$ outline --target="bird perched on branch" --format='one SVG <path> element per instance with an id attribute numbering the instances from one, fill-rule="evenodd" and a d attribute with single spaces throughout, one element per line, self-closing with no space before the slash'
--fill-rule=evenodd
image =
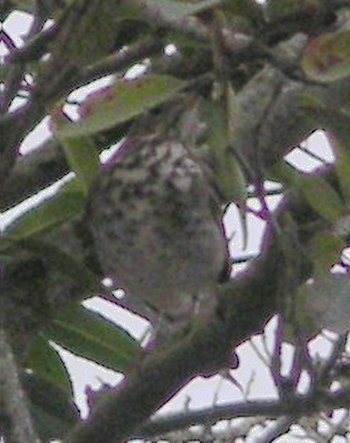
<path id="1" fill-rule="evenodd" d="M 100 262 L 105 273 L 116 277 L 118 284 L 127 291 L 131 300 L 164 317 L 175 331 L 183 329 L 198 307 L 199 313 L 214 305 L 216 284 L 229 274 L 227 243 L 221 219 L 221 210 L 210 177 L 210 172 L 201 160 L 198 148 L 205 133 L 205 127 L 200 123 L 195 109 L 184 111 L 183 102 L 171 103 L 167 110 L 153 111 L 137 121 L 115 156 L 97 176 L 92 184 L 87 207 L 87 222 L 95 243 Z"/>

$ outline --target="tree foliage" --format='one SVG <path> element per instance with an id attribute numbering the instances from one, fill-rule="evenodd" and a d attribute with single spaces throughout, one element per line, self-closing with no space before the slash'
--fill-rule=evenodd
<path id="1" fill-rule="evenodd" d="M 32 442 L 59 439 L 66 443 L 115 443 L 137 438 L 177 441 L 228 441 L 246 437 L 255 425 L 263 426 L 259 442 L 269 442 L 288 432 L 292 424 L 299 424 L 309 438 L 320 439 L 319 420 L 329 423 L 326 440 L 348 434 L 349 384 L 349 356 L 345 350 L 349 323 L 349 267 L 343 255 L 350 235 L 349 208 L 350 189 L 349 108 L 350 73 L 349 26 L 350 9 L 348 0 L 268 0 L 263 4 L 250 0 L 3 0 L 0 5 L 0 39 L 7 51 L 0 68 L 0 205 L 2 214 L 64 178 L 59 188 L 7 226 L 0 241 L 1 302 L 0 319 L 0 433 L 7 442 Z M 247 243 L 247 214 L 253 213 L 266 223 L 261 253 L 249 261 L 248 270 L 214 289 L 217 305 L 208 319 L 197 322 L 188 333 L 146 351 L 127 331 L 82 306 L 82 300 L 97 295 L 115 304 L 122 304 L 105 284 L 97 249 L 86 226 L 85 203 L 100 167 L 98 154 L 137 131 L 152 112 L 163 116 L 180 103 L 189 122 L 205 126 L 207 137 L 199 160 L 209 167 L 223 208 L 237 206 Z M 151 419 L 152 415 L 194 377 L 223 373 L 232 381 L 230 370 L 240 365 L 234 350 L 244 341 L 262 332 L 269 318 L 279 313 L 273 348 L 266 363 L 278 392 L 278 399 L 235 403 Z M 91 396 L 89 420 L 81 422 L 73 404 L 73 394 L 69 376 L 51 342 L 125 375 L 123 384 Z M 5 24 L 14 11 L 22 11 L 35 17 L 21 47 L 17 47 Z M 51 137 L 30 153 L 21 152 L 21 143 L 46 115 L 50 117 Z M 302 143 L 317 130 L 323 130 L 337 160 L 327 165 L 319 152 L 308 152 Z M 327 359 L 312 358 L 309 343 L 324 327 L 338 333 Z M 312 174 L 302 173 L 285 158 L 292 149 L 299 149 L 322 165 Z M 73 102 L 70 93 L 110 74 L 110 85 L 93 91 L 83 101 Z M 282 375 L 282 348 L 287 340 L 294 349 L 290 373 Z M 270 211 L 268 181 L 278 184 L 278 194 L 283 197 L 276 211 Z M 211 425 L 222 420 L 230 420 L 227 432 L 216 431 Z M 310 380 L 304 394 L 298 387 L 305 374 Z M 132 67 L 141 66 L 137 78 L 131 78 Z M 258 200 L 261 210 L 254 211 L 250 199 Z M 346 419 L 331 422 L 341 409 Z M 69 107 L 76 107 L 77 120 L 68 113 Z M 204 428 L 198 433 L 189 427 L 198 424 Z M 238 427 L 236 417 L 246 417 Z M 190 137 L 193 127 L 190 123 L 186 134 Z M 343 274 L 334 273 L 336 263 Z M 232 249 L 238 248 L 232 238 Z"/>

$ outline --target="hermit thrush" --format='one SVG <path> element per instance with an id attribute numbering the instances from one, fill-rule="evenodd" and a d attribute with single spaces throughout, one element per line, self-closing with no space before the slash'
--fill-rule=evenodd
<path id="1" fill-rule="evenodd" d="M 105 273 L 116 277 L 118 284 L 128 293 L 130 298 L 152 311 L 164 316 L 174 324 L 185 324 L 199 306 L 199 311 L 205 306 L 212 306 L 215 298 L 215 285 L 227 270 L 227 244 L 221 220 L 221 212 L 210 179 L 210 174 L 200 158 L 199 146 L 205 130 L 193 112 L 184 112 L 182 103 L 171 104 L 167 111 L 153 112 L 138 121 L 115 156 L 97 176 L 92 184 L 88 201 L 86 219 L 94 240 L 101 265 Z"/>

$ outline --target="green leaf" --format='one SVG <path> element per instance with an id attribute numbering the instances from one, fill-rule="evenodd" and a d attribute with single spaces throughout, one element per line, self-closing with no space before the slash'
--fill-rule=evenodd
<path id="1" fill-rule="evenodd" d="M 301 96 L 299 99 L 301 106 L 306 110 L 310 116 L 314 115 L 316 117 L 315 122 L 319 126 L 321 122 L 323 128 L 327 130 L 327 135 L 332 147 L 336 154 L 337 159 L 335 167 L 343 197 L 349 208 L 350 196 L 350 137 L 350 117 L 348 108 L 335 109 L 315 98 L 311 96 Z"/>
<path id="2" fill-rule="evenodd" d="M 298 177 L 297 183 L 308 203 L 312 209 L 326 220 L 332 223 L 334 223 L 346 213 L 346 209 L 338 193 L 331 187 L 326 180 L 319 176 L 312 176 L 308 177 Z"/>
<path id="3" fill-rule="evenodd" d="M 141 349 L 139 344 L 126 332 L 118 326 L 96 313 L 85 309 L 81 306 L 72 305 L 58 316 L 50 327 L 45 332 L 46 336 L 58 344 L 74 353 L 113 370 L 124 372 L 132 367 L 136 359 L 140 357 Z"/>
<path id="4" fill-rule="evenodd" d="M 267 20 L 272 22 L 276 22 L 282 20 L 287 20 L 290 16 L 290 18 L 303 16 L 307 18 L 309 17 L 312 18 L 317 12 L 320 7 L 319 0 L 267 0 L 265 7 L 265 12 Z"/>
<path id="5" fill-rule="evenodd" d="M 304 306 L 304 313 L 308 315 L 318 327 L 318 329 L 326 328 L 337 333 L 342 334 L 350 330 L 350 282 L 348 276 L 337 274 L 328 273 L 318 278 L 309 284 L 305 285 Z"/>
<path id="6" fill-rule="evenodd" d="M 159 11 L 162 15 L 168 18 L 168 20 L 177 21 L 182 19 L 187 16 L 196 14 L 202 12 L 206 10 L 222 4 L 224 0 L 205 0 L 194 2 L 189 3 L 189 2 L 184 3 L 184 2 L 168 0 L 157 0 L 156 4 Z"/>
<path id="7" fill-rule="evenodd" d="M 322 276 L 329 272 L 332 266 L 338 262 L 340 257 L 340 253 L 345 246 L 344 240 L 337 236 L 330 233 L 319 232 L 314 235 L 311 241 L 311 258 L 314 265 L 314 275 L 318 276 Z"/>
<path id="8" fill-rule="evenodd" d="M 153 10 L 156 9 L 160 17 L 162 17 L 163 21 L 167 21 L 172 22 L 179 21 L 187 16 L 196 14 L 219 5 L 222 4 L 223 0 L 205 0 L 193 2 L 185 2 L 170 0 L 148 0 L 147 4 L 149 8 Z M 123 18 L 135 19 L 149 22 L 152 25 L 154 25 L 154 20 L 150 20 L 145 10 L 144 6 L 141 2 L 138 7 L 134 4 L 126 5 L 121 5 L 119 13 Z"/>
<path id="9" fill-rule="evenodd" d="M 324 102 L 320 100 L 320 98 L 316 96 L 309 94 L 300 94 L 297 98 L 299 106 L 300 106 L 302 110 L 311 111 L 317 115 L 324 106 Z"/>
<path id="10" fill-rule="evenodd" d="M 6 238 L 4 238 L 0 237 L 0 253 L 6 255 L 12 255 L 12 252 L 11 252 L 14 246 L 14 242 Z"/>
<path id="11" fill-rule="evenodd" d="M 284 162 L 280 162 L 272 168 L 271 173 L 272 177 L 289 187 L 297 187 L 303 194 L 310 207 L 318 214 L 326 220 L 332 223 L 337 222 L 340 217 L 344 216 L 346 212 L 346 208 L 342 199 L 334 188 L 322 177 L 318 175 L 301 175 Z"/>
<path id="12" fill-rule="evenodd" d="M 338 150 L 338 153 L 336 166 L 336 170 L 338 177 L 343 196 L 348 208 L 350 205 L 350 157 L 343 149 L 342 151 Z"/>
<path id="13" fill-rule="evenodd" d="M 319 36 L 312 40 L 305 49 L 301 62 L 301 66 L 308 77 L 313 80 L 325 82 L 332 82 L 346 77 L 350 75 L 350 30 L 347 30 L 330 33 L 326 33 Z"/>
<path id="14" fill-rule="evenodd" d="M 63 187 L 63 189 L 53 196 L 42 201 L 39 205 L 27 212 L 8 227 L 6 233 L 8 240 L 18 241 L 38 236 L 51 231 L 72 218 L 82 212 L 85 206 L 85 195 L 79 188 L 77 181 L 73 180 Z"/>
<path id="15" fill-rule="evenodd" d="M 82 137 L 63 138 L 60 142 L 66 157 L 67 162 L 71 169 L 76 174 L 77 184 L 86 195 L 87 193 L 93 178 L 99 169 L 99 156 L 95 145 L 91 137 L 87 137 L 81 136 Z M 56 131 L 63 126 L 72 122 L 63 111 L 63 103 L 58 103 L 51 112 L 51 121 Z M 92 94 L 101 94 L 101 90 L 95 92 Z"/>
<path id="16" fill-rule="evenodd" d="M 162 103 L 177 93 L 180 89 L 184 87 L 185 83 L 173 77 L 162 75 L 148 75 L 148 76 L 132 80 L 122 80 L 117 82 L 111 89 L 108 97 L 104 96 L 94 102 L 90 107 L 90 114 L 76 123 L 71 123 L 63 126 L 58 130 L 57 135 L 60 139 L 90 135 L 97 132 L 111 128 L 119 123 L 124 122 Z"/>
<path id="17" fill-rule="evenodd" d="M 234 154 L 229 149 L 230 140 L 232 139 L 231 125 L 232 111 L 228 105 L 227 111 L 218 103 L 212 102 L 204 102 L 202 106 L 203 113 L 207 123 L 208 129 L 209 160 L 214 172 L 214 177 L 216 182 L 228 202 L 229 201 L 242 202 L 246 197 L 246 180 L 239 163 Z"/>
<path id="18" fill-rule="evenodd" d="M 63 437 L 67 434 L 74 424 L 78 423 L 79 417 L 77 409 L 74 404 L 71 396 L 57 387 L 57 384 L 53 384 L 42 378 L 35 373 L 30 374 L 23 374 L 21 381 L 29 400 L 29 409 L 34 422 L 35 428 L 40 437 L 43 441 L 47 441 L 55 439 L 63 440 Z"/>
<path id="19" fill-rule="evenodd" d="M 339 182 L 343 197 L 348 207 L 350 206 L 350 150 L 347 146 L 347 150 L 338 136 L 335 134 L 330 134 L 329 138 L 332 146 L 336 153 L 337 160 L 336 161 L 335 167 Z M 350 146 L 348 138 L 347 137 L 346 144 Z"/>
<path id="20" fill-rule="evenodd" d="M 223 3 L 223 9 L 225 12 L 230 12 L 229 19 L 231 14 L 237 17 L 239 16 L 244 17 L 258 21 L 261 21 L 263 18 L 263 7 L 254 0 L 225 0 Z"/>
<path id="21" fill-rule="evenodd" d="M 10 4 L 11 4 L 13 9 L 17 9 L 18 10 L 27 12 L 34 15 L 36 13 L 37 5 L 36 0 L 10 0 Z M 57 10 L 61 10 L 65 3 L 71 2 L 76 0 L 45 0 L 44 7 L 42 12 L 48 13 L 50 15 Z"/>
<path id="22" fill-rule="evenodd" d="M 172 44 L 176 46 L 181 54 L 184 54 L 185 59 L 194 60 L 198 60 L 199 57 L 202 57 L 203 51 L 208 51 L 208 46 L 206 42 L 200 41 L 194 38 L 184 34 L 177 30 L 170 31 L 170 29 L 168 33 L 167 31 L 166 40 L 167 44 Z"/>
<path id="23" fill-rule="evenodd" d="M 73 63 L 79 68 L 83 65 L 92 64 L 109 53 L 113 48 L 114 43 L 118 34 L 118 25 L 120 21 L 119 15 L 115 10 L 115 2 L 112 0 L 93 0 L 89 1 L 81 0 L 77 0 L 69 4 L 62 12 L 64 18 L 62 26 L 62 30 L 52 42 L 50 46 L 50 51 L 54 58 L 57 52 L 63 63 Z M 56 21 L 60 19 L 58 10 Z"/>
<path id="24" fill-rule="evenodd" d="M 72 388 L 70 378 L 65 366 L 57 351 L 47 342 L 49 341 L 40 335 L 32 347 L 28 358 L 26 362 L 26 366 L 33 370 L 37 376 L 49 383 L 51 383 L 68 394 L 73 398 Z"/>
<path id="25" fill-rule="evenodd" d="M 243 238 L 243 248 L 245 248 L 248 236 L 246 212 L 244 208 L 244 204 L 247 197 L 247 184 L 246 179 L 240 164 L 234 153 L 230 149 L 230 145 L 234 139 L 234 127 L 233 122 L 236 117 L 237 110 L 234 93 L 230 85 L 226 85 L 218 84 L 218 99 L 220 99 L 221 86 L 224 86 L 223 94 L 225 102 L 223 107 L 219 102 L 212 101 L 203 103 L 203 113 L 207 122 L 208 130 L 209 159 L 214 175 L 214 180 L 227 202 L 233 202 L 237 203 Z"/>
<path id="26" fill-rule="evenodd" d="M 11 2 L 13 6 L 13 9 L 16 9 L 30 13 L 34 13 L 35 9 L 35 4 L 36 4 L 35 0 L 12 0 Z"/>
<path id="27" fill-rule="evenodd" d="M 72 170 L 76 173 L 77 179 L 83 192 L 87 194 L 92 180 L 99 169 L 99 157 L 95 146 L 92 140 L 87 137 L 77 137 L 73 138 L 64 138 L 61 143 L 65 153 L 67 161 Z"/>
<path id="28" fill-rule="evenodd" d="M 231 145 L 235 140 L 235 122 L 239 115 L 239 107 L 237 101 L 236 95 L 231 85 L 227 82 L 225 90 L 225 106 L 227 117 L 227 127 L 228 141 Z"/>
<path id="29" fill-rule="evenodd" d="M 309 292 L 309 283 L 308 282 L 299 286 L 294 296 L 293 303 L 293 313 L 291 317 L 283 313 L 285 320 L 283 335 L 284 340 L 291 343 L 300 343 L 300 334 L 302 333 L 303 337 L 312 337 L 316 335 L 321 331 L 322 327 L 317 319 L 313 318 L 312 314 L 309 309 L 306 309 L 306 305 Z"/>
<path id="30" fill-rule="evenodd" d="M 298 178 L 295 169 L 288 163 L 283 160 L 280 160 L 272 166 L 269 172 L 269 178 L 275 181 L 279 182 L 287 187 L 294 186 Z"/>

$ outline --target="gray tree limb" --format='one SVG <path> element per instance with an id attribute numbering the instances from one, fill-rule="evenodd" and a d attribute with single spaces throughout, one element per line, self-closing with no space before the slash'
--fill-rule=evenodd
<path id="1" fill-rule="evenodd" d="M 39 443 L 39 440 L 35 432 L 28 407 L 28 403 L 20 382 L 19 375 L 19 371 L 10 345 L 3 329 L 0 329 L 0 430 L 4 431 L 10 442 L 23 443 Z"/>

